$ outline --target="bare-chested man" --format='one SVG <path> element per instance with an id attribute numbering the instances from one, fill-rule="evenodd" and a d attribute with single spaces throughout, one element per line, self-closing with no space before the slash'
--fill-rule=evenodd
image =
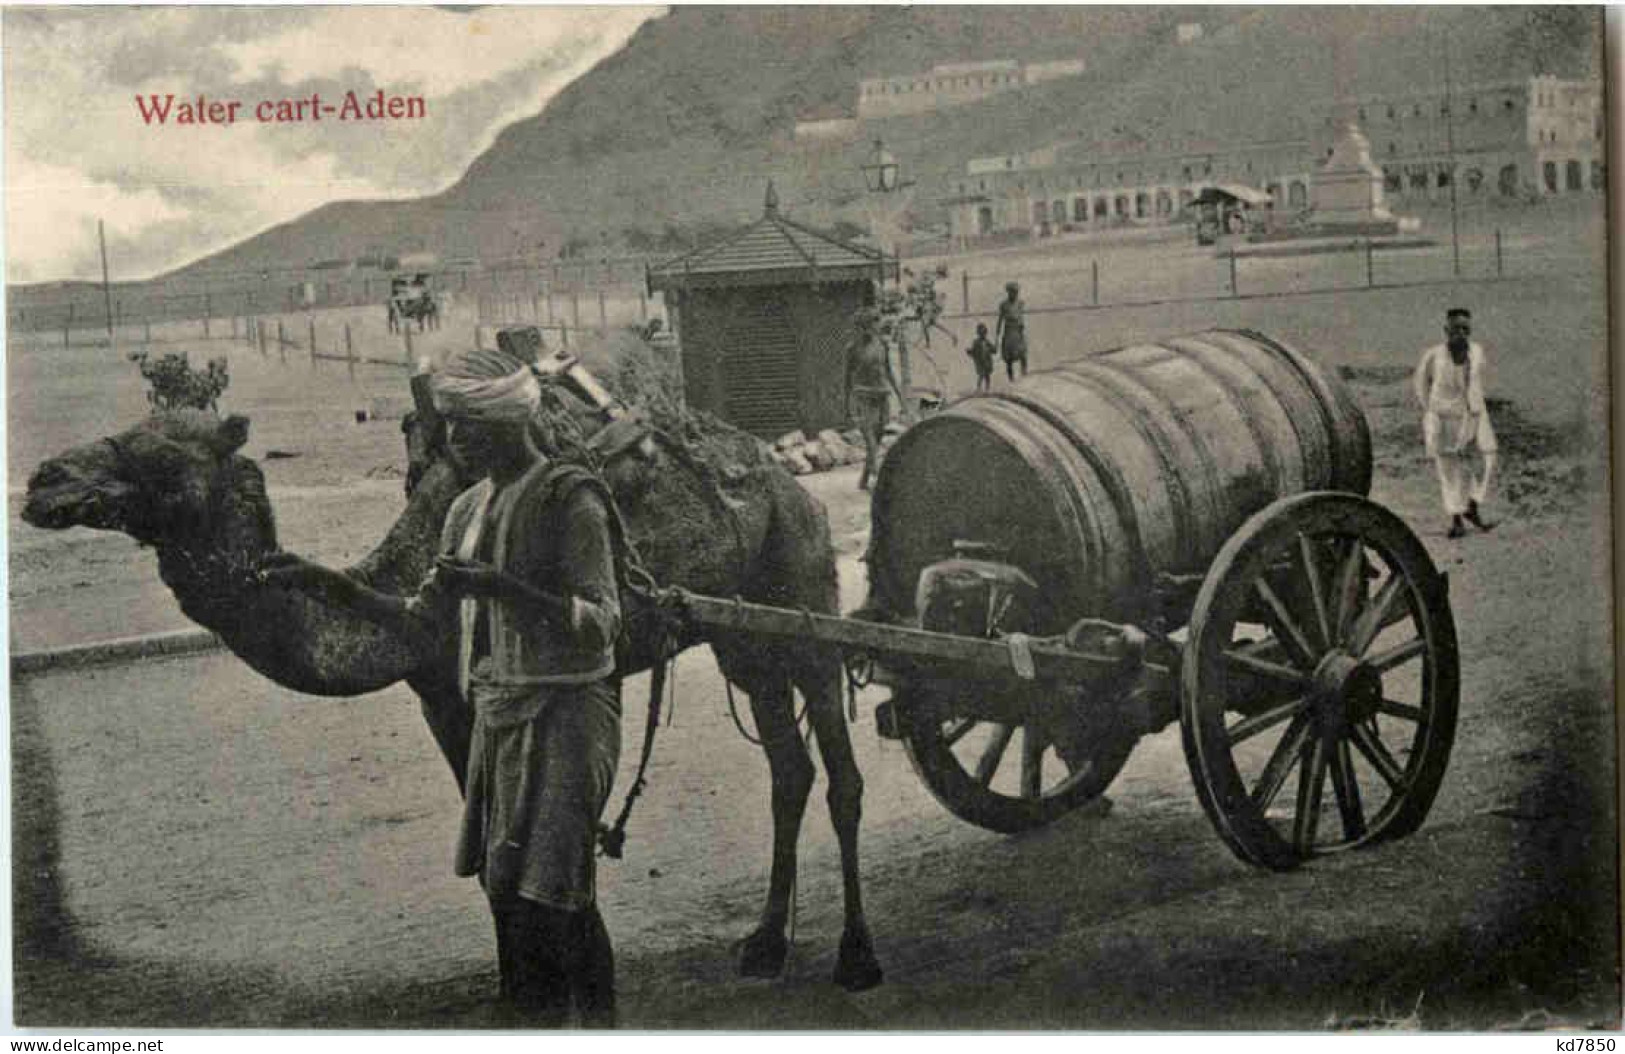
<path id="1" fill-rule="evenodd" d="M 846 414 L 849 419 L 854 419 L 862 434 L 865 448 L 865 461 L 859 488 L 867 491 L 875 471 L 881 437 L 888 417 L 890 393 L 896 392 L 900 401 L 903 397 L 891 367 L 888 343 L 880 331 L 878 314 L 871 308 L 864 308 L 856 317 L 857 331 L 846 352 Z"/>

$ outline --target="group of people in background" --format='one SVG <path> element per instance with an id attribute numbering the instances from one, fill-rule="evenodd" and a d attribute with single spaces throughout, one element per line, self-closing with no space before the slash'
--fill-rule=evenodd
<path id="1" fill-rule="evenodd" d="M 846 417 L 861 431 L 865 449 L 865 460 L 858 489 L 869 490 L 876 468 L 882 432 L 889 417 L 889 404 L 893 393 L 901 403 L 906 397 L 892 368 L 888 335 L 882 328 L 879 311 L 867 306 L 855 315 L 856 332 L 846 351 Z M 967 349 L 977 371 L 976 391 L 990 390 L 995 354 L 1003 359 L 1010 381 L 1028 373 L 1028 354 L 1025 327 L 1025 309 L 1017 282 L 1006 284 L 1006 297 L 999 305 L 994 336 L 990 342 L 986 324 L 977 324 L 977 337 Z"/>
<path id="2" fill-rule="evenodd" d="M 1025 306 L 1020 297 L 1019 283 L 1009 282 L 1006 286 L 1006 299 L 999 304 L 993 340 L 989 341 L 986 323 L 978 323 L 975 339 L 966 351 L 977 370 L 976 391 L 990 391 L 996 354 L 1004 361 L 1008 380 L 1016 380 L 1018 363 L 1021 377 L 1026 375 L 1028 359 L 1025 329 Z"/>

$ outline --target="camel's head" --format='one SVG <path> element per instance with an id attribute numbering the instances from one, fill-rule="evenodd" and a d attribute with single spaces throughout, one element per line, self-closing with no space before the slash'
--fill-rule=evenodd
<path id="1" fill-rule="evenodd" d="M 201 410 L 162 413 L 120 433 L 69 450 L 40 464 L 29 480 L 23 519 L 35 527 L 56 529 L 78 526 L 121 531 L 149 544 L 174 541 L 205 528 L 223 499 L 239 500 L 236 484 L 243 482 L 263 499 L 263 484 L 253 463 L 236 455 L 248 436 L 248 418 L 234 415 L 223 420 Z"/>
<path id="2" fill-rule="evenodd" d="M 405 479 L 405 493 L 410 499 L 424 475 L 434 463 L 449 456 L 446 449 L 446 422 L 437 415 L 429 416 L 415 409 L 404 414 L 401 425 L 407 451 L 407 471 Z M 465 486 L 474 481 L 462 480 Z"/>

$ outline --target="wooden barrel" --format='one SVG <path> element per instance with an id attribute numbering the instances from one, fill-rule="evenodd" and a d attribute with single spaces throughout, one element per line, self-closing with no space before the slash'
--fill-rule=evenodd
<path id="1" fill-rule="evenodd" d="M 1372 449 L 1366 420 L 1339 378 L 1298 351 L 1252 330 L 1214 330 L 1084 357 L 1029 376 L 1013 386 L 966 398 L 909 429 L 890 450 L 878 475 L 872 502 L 871 601 L 899 614 L 911 613 L 916 581 L 925 566 L 952 556 L 955 539 L 992 543 L 1037 581 L 1050 608 L 1048 633 L 1086 615 L 1129 622 L 1146 617 L 1155 575 L 1202 573 L 1225 541 L 1249 516 L 1281 497 L 1308 490 L 1369 491 Z"/>

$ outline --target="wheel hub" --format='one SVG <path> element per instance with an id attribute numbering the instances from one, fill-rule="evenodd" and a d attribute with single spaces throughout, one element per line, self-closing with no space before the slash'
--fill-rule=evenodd
<path id="1" fill-rule="evenodd" d="M 1381 698 L 1381 676 L 1375 669 L 1346 652 L 1333 650 L 1322 660 L 1314 674 L 1310 693 L 1311 705 L 1320 720 L 1321 729 L 1329 734 L 1335 734 L 1376 715 Z"/>

